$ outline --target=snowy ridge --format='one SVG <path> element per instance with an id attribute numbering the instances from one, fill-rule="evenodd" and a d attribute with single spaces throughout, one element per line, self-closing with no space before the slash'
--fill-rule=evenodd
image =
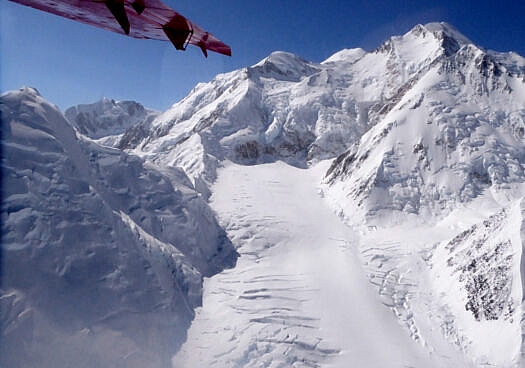
<path id="1" fill-rule="evenodd" d="M 431 351 L 448 355 L 458 348 L 467 358 L 465 365 L 507 367 L 518 366 L 521 359 L 521 314 L 522 283 L 519 273 L 523 240 L 518 233 L 524 218 L 516 210 L 523 196 L 525 159 L 522 132 L 525 122 L 525 75 L 522 68 L 523 58 L 511 53 L 506 54 L 483 51 L 442 23 L 416 27 L 404 37 L 394 37 L 377 51 L 410 66 L 414 56 L 406 58 L 402 43 L 413 44 L 429 30 L 440 42 L 440 47 L 431 59 L 421 59 L 423 67 L 410 77 L 404 85 L 369 114 L 374 124 L 349 150 L 334 161 L 324 181 L 324 192 L 334 209 L 349 222 L 361 228 L 360 250 L 372 282 L 413 338 Z M 497 342 L 485 336 L 498 336 Z M 421 50 L 409 46 L 406 50 Z M 474 207 L 478 212 L 466 210 Z"/>
<path id="2" fill-rule="evenodd" d="M 423 224 L 406 220 L 403 224 L 385 227 L 377 226 L 362 229 L 359 244 L 360 252 L 371 283 L 376 287 L 384 302 L 395 314 L 410 336 L 435 355 L 453 357 L 456 366 L 483 366 L 514 367 L 519 366 L 521 359 L 521 315 L 522 285 L 520 273 L 523 239 L 520 233 L 523 222 L 519 201 L 503 207 L 487 196 L 474 201 L 468 208 L 457 210 L 435 224 Z"/>
<path id="3" fill-rule="evenodd" d="M 342 51 L 320 64 L 312 63 L 286 52 L 276 52 L 251 67 L 219 76 L 209 83 L 199 85 L 184 99 L 162 114 L 150 124 L 143 124 L 127 132 L 121 146 L 128 149 L 135 148 L 135 152 L 157 162 L 163 162 L 184 168 L 197 187 L 202 188 L 201 181 L 209 184 L 214 180 L 217 163 L 225 159 L 250 164 L 269 162 L 281 159 L 295 166 L 304 167 L 310 162 L 336 157 L 352 147 L 370 127 L 375 125 L 432 69 L 448 67 L 446 63 L 460 49 L 476 48 L 449 25 L 437 23 L 424 26 L 417 26 L 405 35 L 393 37 L 373 52 L 367 53 L 360 49 Z"/>
<path id="4" fill-rule="evenodd" d="M 476 357 L 478 364 L 489 364 L 506 367 L 516 365 L 520 358 L 521 332 L 520 323 L 521 317 L 519 313 L 522 295 L 522 287 L 519 274 L 523 240 L 519 234 L 524 220 L 520 209 L 521 205 L 518 201 L 509 208 L 503 209 L 455 236 L 452 240 L 438 245 L 430 261 L 434 278 L 434 288 L 440 292 L 441 305 L 447 306 L 456 319 L 455 323 L 456 331 L 447 333 L 456 334 L 455 339 L 469 340 L 469 344 L 461 344 L 469 355 Z M 498 339 L 486 338 L 492 334 L 497 334 Z"/>
<path id="5" fill-rule="evenodd" d="M 1 96 L 3 158 L 2 257 L 4 262 L 0 300 L 2 308 L 2 338 L 1 365 L 12 367 L 59 367 L 64 366 L 91 367 L 109 366 L 120 367 L 165 367 L 184 339 L 195 308 L 201 301 L 202 275 L 210 275 L 234 264 L 236 254 L 209 208 L 191 187 L 187 178 L 180 170 L 170 169 L 170 176 L 163 175 L 139 158 L 80 139 L 61 113 L 30 87 Z"/>

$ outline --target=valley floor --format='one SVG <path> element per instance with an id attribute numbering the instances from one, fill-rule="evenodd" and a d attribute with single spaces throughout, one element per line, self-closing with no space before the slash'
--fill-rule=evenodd
<path id="1" fill-rule="evenodd" d="M 211 204 L 240 254 L 236 267 L 205 280 L 203 306 L 197 309 L 196 317 L 188 333 L 187 341 L 173 361 L 173 367 L 425 367 L 439 366 L 423 347 L 413 340 L 399 323 L 390 309 L 385 306 L 367 278 L 357 252 L 357 237 L 328 206 L 320 194 L 318 184 L 327 165 L 323 164 L 307 170 L 295 168 L 279 162 L 271 164 L 244 167 L 229 162 L 220 170 L 218 179 L 212 190 Z"/>

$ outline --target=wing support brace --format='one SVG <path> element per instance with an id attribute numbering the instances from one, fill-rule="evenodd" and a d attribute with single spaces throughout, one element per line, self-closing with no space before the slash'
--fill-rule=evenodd
<path id="1" fill-rule="evenodd" d="M 191 39 L 193 35 L 193 31 L 190 27 L 186 19 L 182 15 L 177 14 L 165 25 L 162 28 L 164 32 L 168 38 L 177 50 L 185 50 Z"/>
<path id="2" fill-rule="evenodd" d="M 206 42 L 208 38 L 208 33 L 206 33 L 200 41 L 199 41 L 197 46 L 200 48 L 206 58 L 208 57 L 206 45 Z"/>
<path id="3" fill-rule="evenodd" d="M 138 15 L 141 15 L 145 9 L 146 7 L 144 0 L 134 0 L 131 5 Z"/>
<path id="4" fill-rule="evenodd" d="M 104 3 L 110 11 L 121 27 L 126 35 L 129 35 L 130 31 L 130 23 L 128 17 L 126 13 L 124 0 L 106 0 Z M 142 14 L 146 7 L 144 1 L 145 0 L 136 0 L 130 4 L 139 16 Z"/>
<path id="5" fill-rule="evenodd" d="M 126 35 L 129 35 L 130 31 L 130 23 L 128 18 L 126 12 L 124 4 L 124 0 L 106 0 L 104 3 L 109 10 L 120 25 Z"/>
<path id="6" fill-rule="evenodd" d="M 171 18 L 169 22 L 162 27 L 162 29 L 168 38 L 177 50 L 186 50 L 187 45 L 189 44 L 194 34 L 191 23 L 184 17 L 176 12 L 176 15 Z M 105 0 L 104 3 L 119 24 L 126 35 L 129 35 L 130 31 L 130 22 L 125 9 L 125 0 Z M 201 39 L 193 43 L 200 48 L 205 57 L 208 57 L 207 49 L 207 43 L 209 34 L 205 33 Z M 134 0 L 131 5 L 138 15 L 142 14 L 146 7 L 144 0 Z"/>

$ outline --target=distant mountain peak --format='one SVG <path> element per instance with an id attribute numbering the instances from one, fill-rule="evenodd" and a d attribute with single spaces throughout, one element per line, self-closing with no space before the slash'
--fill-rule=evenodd
<path id="1" fill-rule="evenodd" d="M 396 57 L 400 54 L 417 55 L 431 55 L 438 56 L 443 54 L 446 56 L 451 56 L 464 46 L 474 44 L 470 40 L 455 28 L 447 23 L 443 22 L 432 22 L 424 25 L 420 24 L 417 25 L 403 35 L 392 36 L 375 50 L 376 53 L 382 53 L 391 54 Z"/>
<path id="2" fill-rule="evenodd" d="M 462 44 L 471 44 L 472 41 L 451 25 L 445 22 L 430 22 L 423 26 L 419 25 L 413 28 L 416 29 L 418 26 L 423 27 L 427 30 L 435 34 L 444 34 L 448 36 L 453 38 Z"/>
<path id="3" fill-rule="evenodd" d="M 262 76 L 271 77 L 282 80 L 298 81 L 298 80 L 303 77 L 314 73 L 319 70 L 311 63 L 292 53 L 280 51 L 274 51 L 270 55 L 248 69 L 252 76 L 255 73 L 260 74 Z"/>
<path id="4" fill-rule="evenodd" d="M 301 58 L 297 55 L 290 52 L 282 51 L 272 51 L 270 55 L 264 58 L 253 66 L 261 66 L 267 63 L 281 64 L 300 63 L 307 63 L 307 61 Z"/>
<path id="5" fill-rule="evenodd" d="M 30 99 L 34 99 L 42 96 L 41 95 L 40 93 L 36 88 L 29 86 L 23 86 L 17 90 L 11 91 L 6 92 L 1 94 L 0 96 L 4 98 L 15 98 L 15 96 L 17 96 L 21 98 L 23 97 L 27 97 Z"/>
<path id="6" fill-rule="evenodd" d="M 30 95 L 41 96 L 41 95 L 37 88 L 29 86 L 24 86 L 19 89 L 19 92 Z"/>
<path id="7" fill-rule="evenodd" d="M 100 100 L 91 104 L 83 104 L 72 107 L 66 110 L 65 115 L 80 133 L 93 139 L 97 139 L 108 138 L 106 142 L 100 142 L 114 146 L 118 140 L 117 138 L 112 138 L 120 135 L 135 125 L 146 122 L 151 122 L 158 114 L 158 112 L 148 109 L 139 103 L 134 101 L 118 101 L 104 97 Z"/>
<path id="8" fill-rule="evenodd" d="M 354 48 L 350 49 L 344 49 L 337 52 L 321 63 L 322 64 L 335 63 L 343 61 L 344 62 L 350 62 L 350 63 L 354 62 L 366 54 L 365 50 L 361 48 Z"/>

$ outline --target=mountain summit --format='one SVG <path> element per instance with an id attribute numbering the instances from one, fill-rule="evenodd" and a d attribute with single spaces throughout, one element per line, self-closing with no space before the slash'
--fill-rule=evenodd
<path id="1" fill-rule="evenodd" d="M 525 61 L 512 54 L 504 54 L 485 51 L 473 44 L 446 25 L 432 23 L 424 27 L 418 26 L 401 38 L 393 38 L 375 52 L 389 56 L 390 64 L 404 65 L 404 71 L 415 71 L 398 79 L 406 81 L 392 94 L 372 108 L 372 127 L 350 151 L 338 158 L 330 170 L 327 180 L 331 193 L 338 192 L 359 205 L 370 218 L 392 210 L 418 214 L 428 213 L 437 214 L 455 208 L 456 204 L 470 201 L 489 188 L 496 193 L 514 183 L 522 183 L 524 176 L 522 167 L 525 108 Z M 423 48 L 429 37 L 424 35 L 427 29 L 431 29 L 433 47 Z M 397 68 L 391 69 L 389 76 L 395 75 Z M 418 52 L 418 57 L 410 54 L 414 49 Z M 414 60 L 418 60 L 416 67 L 412 67 Z"/>

